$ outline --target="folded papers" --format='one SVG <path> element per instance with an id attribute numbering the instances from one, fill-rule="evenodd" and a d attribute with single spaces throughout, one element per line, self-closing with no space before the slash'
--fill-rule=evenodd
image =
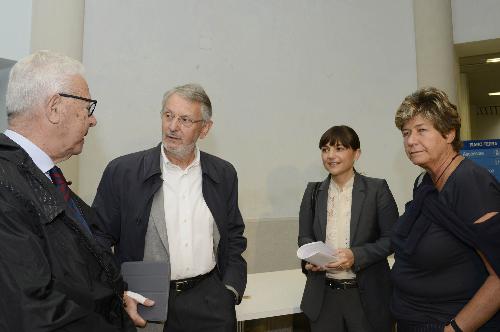
<path id="1" fill-rule="evenodd" d="M 338 259 L 335 255 L 335 251 L 322 241 L 318 241 L 302 245 L 297 251 L 297 255 L 299 259 L 304 260 L 315 265 L 325 268 L 325 265 L 332 262 L 334 262 Z"/>

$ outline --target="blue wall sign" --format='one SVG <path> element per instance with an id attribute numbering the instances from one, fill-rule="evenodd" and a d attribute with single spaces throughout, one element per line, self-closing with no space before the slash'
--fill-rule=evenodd
<path id="1" fill-rule="evenodd" d="M 472 140 L 464 141 L 464 145 L 460 153 L 465 157 L 472 160 L 481 166 L 485 168 L 496 177 L 497 180 L 500 181 L 500 139 L 491 139 L 489 140 Z"/>

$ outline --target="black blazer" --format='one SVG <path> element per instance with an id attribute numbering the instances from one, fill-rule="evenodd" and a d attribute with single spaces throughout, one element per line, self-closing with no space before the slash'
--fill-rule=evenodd
<path id="1" fill-rule="evenodd" d="M 68 208 L 61 194 L 46 176 L 38 168 L 24 150 L 4 135 L 0 134 L 0 294 L 0 331 L 70 331 L 75 332 L 98 331 L 137 331 L 123 309 L 122 296 L 125 286 L 119 273 L 118 267 L 114 265 L 110 252 L 104 250 L 93 238 L 85 236 L 77 222 L 71 219 L 71 213 L 67 213 Z M 89 224 L 95 216 L 87 205 L 75 195 L 71 194 Z M 5 298 L 14 300 L 5 303 Z"/>
<path id="2" fill-rule="evenodd" d="M 389 309 L 389 303 L 392 289 L 390 279 L 390 271 L 386 256 L 391 255 L 390 237 L 391 229 L 398 217 L 397 206 L 386 181 L 382 179 L 370 178 L 356 172 L 353 185 L 350 230 L 350 247 L 354 255 L 353 271 L 356 273 L 364 311 L 374 330 L 375 331 L 392 331 L 393 321 Z M 329 175 L 320 185 L 318 190 L 315 209 L 314 219 L 312 219 L 311 198 L 314 183 L 309 183 L 304 193 L 300 209 L 298 246 L 315 241 L 325 241 L 327 218 L 327 202 L 330 177 Z M 301 308 L 308 318 L 314 321 L 318 318 L 322 306 L 325 289 L 325 272 L 313 272 L 309 270 L 301 304 Z"/>
<path id="3" fill-rule="evenodd" d="M 115 255 L 120 263 L 127 261 L 139 261 L 143 259 L 144 253 L 145 237 L 154 194 L 158 191 L 162 184 L 160 163 L 161 143 L 153 148 L 123 156 L 111 161 L 105 170 L 101 179 L 93 205 L 98 215 L 99 225 L 106 232 L 95 234 L 105 246 L 115 246 Z M 245 290 L 247 269 L 242 253 L 246 248 L 246 239 L 243 235 L 245 226 L 238 205 L 238 184 L 236 171 L 230 163 L 212 155 L 200 151 L 200 162 L 202 170 L 202 190 L 205 201 L 213 216 L 220 235 L 220 239 L 217 254 L 217 267 L 224 284 L 232 286 L 240 296 L 238 304 Z"/>

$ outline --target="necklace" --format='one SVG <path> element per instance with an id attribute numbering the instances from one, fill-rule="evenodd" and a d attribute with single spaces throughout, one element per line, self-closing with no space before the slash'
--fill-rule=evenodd
<path id="1" fill-rule="evenodd" d="M 434 184 L 437 184 L 440 179 L 444 174 L 451 164 L 460 154 L 457 153 L 451 160 L 444 169 L 438 177 L 434 182 Z"/>

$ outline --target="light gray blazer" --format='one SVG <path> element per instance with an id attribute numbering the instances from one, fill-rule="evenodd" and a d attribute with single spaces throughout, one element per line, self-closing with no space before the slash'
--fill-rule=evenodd
<path id="1" fill-rule="evenodd" d="M 155 194 L 153 198 L 145 240 L 144 256 L 143 261 L 167 261 L 169 267 L 168 274 L 168 282 L 170 282 L 170 265 L 169 248 L 165 217 L 163 188 L 161 187 Z M 214 252 L 216 257 L 218 244 L 220 237 L 216 224 L 214 222 L 213 238 L 214 236 Z"/>

